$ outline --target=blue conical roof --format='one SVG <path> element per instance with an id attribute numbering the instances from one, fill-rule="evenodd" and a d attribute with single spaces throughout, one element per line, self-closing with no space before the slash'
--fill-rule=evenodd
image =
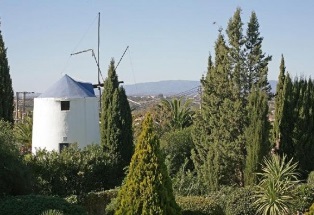
<path id="1" fill-rule="evenodd" d="M 37 98 L 80 98 L 91 97 L 95 97 L 93 87 L 91 83 L 86 83 L 78 82 L 73 79 L 69 76 L 68 75 L 64 75 L 63 77 L 50 87 L 43 93 Z"/>

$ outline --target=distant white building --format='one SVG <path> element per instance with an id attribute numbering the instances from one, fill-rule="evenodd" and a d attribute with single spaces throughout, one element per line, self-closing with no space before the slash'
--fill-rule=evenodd
<path id="1" fill-rule="evenodd" d="M 36 153 L 39 148 L 50 151 L 54 150 L 60 152 L 65 147 L 72 143 L 77 143 L 80 148 L 84 147 L 90 144 L 100 142 L 99 123 L 98 100 L 94 93 L 94 90 L 92 84 L 88 83 L 77 82 L 67 75 L 64 75 L 63 77 L 37 98 L 34 99 L 33 125 L 32 148 L 32 153 Z"/>

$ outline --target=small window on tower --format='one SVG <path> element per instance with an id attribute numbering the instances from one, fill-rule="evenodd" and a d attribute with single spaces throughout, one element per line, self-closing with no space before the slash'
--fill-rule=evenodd
<path id="1" fill-rule="evenodd" d="M 67 148 L 67 146 L 68 148 L 70 144 L 68 143 L 59 143 L 59 153 L 61 153 L 63 149 Z"/>
<path id="2" fill-rule="evenodd" d="M 70 110 L 70 101 L 61 101 L 61 111 Z"/>

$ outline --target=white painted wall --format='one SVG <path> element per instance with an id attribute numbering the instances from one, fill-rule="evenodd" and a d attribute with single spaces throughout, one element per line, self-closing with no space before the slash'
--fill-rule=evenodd
<path id="1" fill-rule="evenodd" d="M 98 144 L 100 141 L 99 126 L 98 99 L 95 97 L 88 97 L 84 98 L 69 99 L 47 98 L 35 98 L 34 101 L 33 126 L 32 147 L 32 153 L 36 153 L 36 150 L 40 148 L 46 148 L 46 150 L 50 151 L 54 150 L 59 151 L 59 143 L 78 143 L 79 147 L 82 148 L 93 143 Z M 70 110 L 65 111 L 61 111 L 61 101 L 70 101 Z M 63 140 L 65 136 L 66 140 Z"/>

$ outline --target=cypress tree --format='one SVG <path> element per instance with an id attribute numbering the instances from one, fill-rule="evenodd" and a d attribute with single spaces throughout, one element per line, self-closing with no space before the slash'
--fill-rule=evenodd
<path id="1" fill-rule="evenodd" d="M 14 101 L 14 95 L 12 85 L 12 81 L 10 75 L 10 69 L 8 64 L 7 53 L 6 55 L 7 50 L 4 43 L 2 35 L 0 29 L 0 120 L 9 121 L 7 122 L 13 123 L 14 121 L 13 117 Z"/>
<path id="2" fill-rule="evenodd" d="M 138 140 L 131 162 L 128 174 L 118 194 L 117 201 L 117 208 L 115 212 L 116 215 L 123 214 L 135 214 L 139 215 L 144 214 L 157 214 L 170 215 L 181 214 L 180 209 L 176 203 L 173 193 L 171 181 L 169 176 L 160 150 L 159 140 L 153 129 L 153 121 L 150 115 L 148 114 L 143 122 L 142 131 Z"/>
<path id="3" fill-rule="evenodd" d="M 248 110 L 248 117 L 249 121 L 245 131 L 246 147 L 247 152 L 244 179 L 245 177 L 245 185 L 252 185 L 256 184 L 257 180 L 256 173 L 260 172 L 260 164 L 267 153 L 269 148 L 268 139 L 269 123 L 267 119 L 268 111 L 268 96 L 264 91 L 253 88 L 249 95 L 247 108 Z"/>
<path id="4" fill-rule="evenodd" d="M 246 80 L 245 65 L 245 60 L 244 49 L 245 39 L 243 35 L 243 31 L 242 27 L 243 25 L 241 18 L 241 9 L 237 8 L 232 18 L 230 18 L 226 31 L 228 36 L 229 42 L 229 47 L 230 69 L 231 69 L 230 76 L 232 82 L 230 98 L 234 104 L 233 113 L 234 121 L 236 122 L 238 130 L 234 135 L 237 135 L 235 144 L 238 146 L 238 151 L 239 153 L 237 165 L 238 184 L 242 186 L 244 185 L 244 178 L 243 174 L 244 168 L 245 146 L 244 133 L 244 129 L 247 123 L 247 115 L 246 111 L 245 106 L 247 102 L 244 92 Z"/>
<path id="5" fill-rule="evenodd" d="M 281 128 L 280 130 L 281 125 L 280 124 L 283 116 L 284 100 L 285 100 L 284 96 L 284 87 L 286 74 L 286 70 L 285 63 L 283 55 L 282 54 L 280 66 L 280 71 L 278 79 L 277 88 L 276 86 L 275 105 L 275 119 L 273 129 L 273 143 L 277 143 L 276 148 L 279 149 L 280 138 L 281 134 Z"/>
<path id="6" fill-rule="evenodd" d="M 239 162 L 243 162 L 239 157 L 241 148 L 239 144 L 239 131 L 238 127 L 239 119 L 238 111 L 241 107 L 241 103 L 234 100 L 233 91 L 234 84 L 231 75 L 229 52 L 222 34 L 220 33 L 215 45 L 215 64 L 210 68 L 202 82 L 203 87 L 202 106 L 199 122 L 196 122 L 196 129 L 194 129 L 193 139 L 195 146 L 195 150 L 193 153 L 193 161 L 201 181 L 205 185 L 209 185 L 209 190 L 218 190 L 220 185 L 230 185 L 239 184 L 238 172 L 239 166 Z M 197 131 L 203 131 L 201 134 Z"/>
<path id="7" fill-rule="evenodd" d="M 295 92 L 296 92 L 295 97 L 296 99 L 294 111 L 295 115 L 294 126 L 292 134 L 293 145 L 295 149 L 295 157 L 298 159 L 300 168 L 306 176 L 308 172 L 309 172 L 314 170 L 314 136 L 313 127 L 314 129 L 313 120 L 313 97 L 314 91 L 313 82 L 311 79 L 307 80 L 303 78 L 299 79 L 300 80 L 295 80 L 294 84 Z"/>
<path id="8" fill-rule="evenodd" d="M 110 65 L 108 71 L 108 76 L 104 83 L 104 92 L 102 96 L 101 127 L 101 143 L 104 147 L 104 151 L 110 159 L 114 167 L 114 173 L 113 178 L 115 178 L 116 183 L 119 184 L 122 180 L 124 176 L 124 169 L 130 162 L 133 151 L 134 146 L 133 146 L 132 123 L 132 117 L 130 107 L 123 87 L 119 87 L 119 83 L 117 75 L 115 69 L 114 60 L 111 60 Z"/>
<path id="9" fill-rule="evenodd" d="M 286 154 L 290 160 L 294 155 L 294 148 L 292 140 L 292 133 L 294 125 L 293 106 L 293 88 L 291 79 L 289 75 L 285 70 L 285 63 L 283 55 L 282 57 L 280 67 L 280 71 L 276 90 L 275 105 L 275 119 L 273 129 L 273 137 L 272 141 L 274 146 L 273 145 L 273 149 L 277 152 L 281 154 Z"/>

